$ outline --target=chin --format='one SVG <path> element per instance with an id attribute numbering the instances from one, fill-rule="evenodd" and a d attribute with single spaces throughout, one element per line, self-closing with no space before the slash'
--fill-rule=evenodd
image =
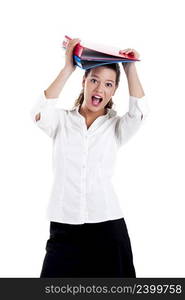
<path id="1" fill-rule="evenodd" d="M 86 107 L 89 108 L 87 109 L 93 112 L 101 111 L 101 110 L 105 109 L 105 106 L 102 106 L 102 104 L 97 105 L 99 106 L 95 106 L 91 103 L 93 102 L 88 103 L 90 102 L 86 103 Z"/>

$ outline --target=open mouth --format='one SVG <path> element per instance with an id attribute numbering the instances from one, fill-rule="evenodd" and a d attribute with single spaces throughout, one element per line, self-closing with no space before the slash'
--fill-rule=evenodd
<path id="1" fill-rule="evenodd" d="M 100 104 L 103 100 L 104 99 L 98 96 L 92 96 L 92 102 L 93 106 L 96 106 L 96 108 L 99 104 L 100 106 Z"/>

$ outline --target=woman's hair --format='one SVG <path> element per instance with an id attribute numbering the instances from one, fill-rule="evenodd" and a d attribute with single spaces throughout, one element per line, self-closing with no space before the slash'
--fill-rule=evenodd
<path id="1" fill-rule="evenodd" d="M 120 79 L 120 67 L 118 63 L 114 63 L 110 64 L 107 64 L 102 66 L 113 70 L 116 72 L 116 87 L 118 87 Z M 75 101 L 74 106 L 75 107 L 79 105 L 81 106 L 84 100 L 84 91 L 83 88 L 79 96 Z M 112 100 L 112 97 L 106 105 L 105 108 L 109 108 L 111 109 L 114 104 Z M 90 73 L 91 69 L 87 69 L 85 72 L 85 77 L 86 79 L 89 73 Z"/>

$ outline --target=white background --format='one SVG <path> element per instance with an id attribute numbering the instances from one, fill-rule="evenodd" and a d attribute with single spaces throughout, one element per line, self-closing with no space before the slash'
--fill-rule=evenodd
<path id="1" fill-rule="evenodd" d="M 140 54 L 141 61 L 136 64 L 139 76 L 150 106 L 150 115 L 143 128 L 119 152 L 114 178 L 114 185 L 122 206 L 131 241 L 137 277 L 185 277 L 185 250 L 184 233 L 185 223 L 184 212 L 185 206 L 184 177 L 185 162 L 184 158 L 185 150 L 184 135 L 185 125 L 184 69 L 184 16 L 183 1 L 143 1 L 104 0 L 82 1 L 43 0 L 37 1 L 0 1 L 0 29 L 1 45 L 0 66 L 1 100 L 0 135 L 1 139 L 0 154 L 0 277 L 39 277 L 45 253 L 45 245 L 49 235 L 49 222 L 46 218 L 46 212 L 52 181 L 52 140 L 31 122 L 30 110 L 36 98 L 56 77 L 64 64 L 64 53 L 61 46 L 64 34 L 121 48 L 135 48 Z M 61 94 L 61 107 L 70 108 L 81 91 L 81 82 L 84 71 L 78 68 L 70 78 Z M 123 71 L 119 89 L 114 97 L 115 107 L 119 115 L 126 113 L 128 106 L 128 85 Z"/>

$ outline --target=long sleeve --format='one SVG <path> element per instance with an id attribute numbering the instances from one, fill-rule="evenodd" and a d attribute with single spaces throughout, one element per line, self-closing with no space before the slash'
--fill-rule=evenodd
<path id="1" fill-rule="evenodd" d="M 129 111 L 125 114 L 122 116 L 118 118 L 116 125 L 116 136 L 118 143 L 119 147 L 123 145 L 138 131 L 141 126 L 145 121 L 150 111 L 146 96 L 139 98 L 131 96 L 129 96 Z"/>
<path id="2" fill-rule="evenodd" d="M 31 118 L 36 125 L 45 132 L 48 136 L 52 138 L 56 135 L 59 124 L 59 109 L 55 107 L 58 102 L 59 102 L 59 98 L 54 98 L 50 99 L 46 98 L 44 91 L 43 91 L 39 97 L 36 100 L 33 107 L 32 107 L 30 112 L 31 116 Z M 36 121 L 35 117 L 39 112 L 41 115 L 40 120 Z"/>

